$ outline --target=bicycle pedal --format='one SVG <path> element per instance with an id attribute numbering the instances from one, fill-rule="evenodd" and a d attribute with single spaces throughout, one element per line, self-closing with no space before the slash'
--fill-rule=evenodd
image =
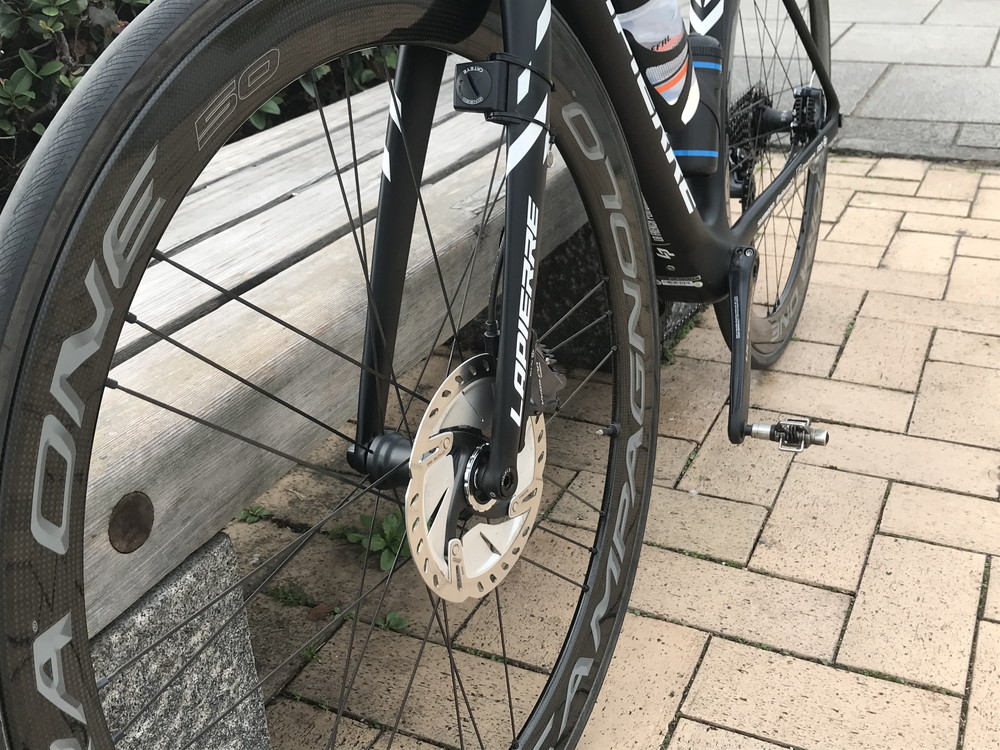
<path id="1" fill-rule="evenodd" d="M 745 428 L 745 434 L 750 437 L 779 443 L 780 450 L 798 453 L 813 445 L 826 446 L 829 441 L 829 435 L 827 430 L 810 428 L 810 419 L 803 417 L 788 417 L 775 424 L 748 424 Z"/>

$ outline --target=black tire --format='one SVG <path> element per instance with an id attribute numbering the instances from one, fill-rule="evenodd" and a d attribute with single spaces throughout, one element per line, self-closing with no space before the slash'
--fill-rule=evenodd
<path id="1" fill-rule="evenodd" d="M 783 3 L 742 0 L 734 31 L 727 125 L 731 173 L 744 184 L 744 195 L 730 200 L 730 216 L 732 223 L 752 204 L 795 151 L 795 143 L 789 134 L 759 135 L 753 116 L 754 107 L 766 101 L 776 109 L 793 109 L 795 87 L 811 85 L 820 88 L 802 42 L 795 32 Z M 760 256 L 760 269 L 754 295 L 754 311 L 750 325 L 751 361 L 753 368 L 768 368 L 780 358 L 792 338 L 805 300 L 820 227 L 826 171 L 826 151 L 809 170 L 796 177 L 790 189 L 756 234 L 754 244 Z M 828 0 L 796 0 L 826 66 L 830 67 L 830 31 Z M 717 316 L 728 343 L 730 318 L 726 303 L 716 305 Z"/>
<path id="2" fill-rule="evenodd" d="M 233 653 L 198 640 L 195 624 L 174 632 L 160 609 L 144 614 L 148 596 L 132 605 L 127 622 L 150 621 L 147 629 L 112 637 L 94 603 L 125 586 L 123 572 L 148 583 L 157 555 L 179 545 L 186 556 L 212 537 L 251 497 L 225 497 L 214 518 L 173 536 L 156 531 L 195 506 L 215 502 L 212 451 L 232 465 L 248 454 L 253 487 L 273 473 L 268 451 L 202 425 L 215 442 L 168 446 L 188 462 L 181 487 L 161 487 L 145 467 L 153 454 L 126 448 L 134 424 L 105 425 L 116 400 L 132 397 L 107 376 L 143 372 L 137 363 L 160 345 L 148 336 L 119 338 L 146 272 L 166 266 L 152 257 L 183 200 L 227 137 L 265 101 L 320 64 L 375 45 L 426 44 L 480 60 L 499 45 L 495 16 L 477 17 L 468 2 L 309 0 L 290 4 L 277 0 L 158 0 L 132 24 L 88 75 L 44 136 L 0 219 L 0 592 L 0 731 L 9 748 L 218 748 L 251 746 L 228 700 L 187 673 L 231 674 Z M 416 568 L 396 553 L 384 578 L 385 591 L 307 619 L 305 607 L 283 608 L 294 628 L 325 635 L 292 641 L 282 670 L 246 695 L 253 700 L 275 688 L 278 704 L 339 725 L 339 737 L 327 730 L 314 747 L 336 746 L 398 732 L 449 747 L 468 745 L 571 748 L 583 733 L 622 624 L 642 540 L 657 422 L 658 359 L 654 288 L 642 203 L 625 145 L 601 84 L 562 20 L 553 17 L 554 92 L 549 105 L 561 160 L 575 189 L 590 221 L 564 252 L 539 264 L 538 333 L 557 321 L 560 339 L 587 326 L 591 350 L 576 346 L 562 413 L 547 418 L 549 440 L 596 439 L 596 457 L 583 467 L 550 456 L 546 465 L 544 520 L 527 544 L 540 568 L 519 561 L 496 594 L 460 611 L 427 594 L 424 609 L 397 633 L 385 622 L 390 602 L 413 591 Z M 239 609 L 244 597 L 288 573 L 269 560 L 302 559 L 301 549 L 333 557 L 316 585 L 333 586 L 349 568 L 362 584 L 379 574 L 336 527 L 365 512 L 380 516 L 399 499 L 379 491 L 305 531 L 287 518 L 282 535 L 298 534 L 260 568 L 239 557 L 240 573 L 257 570 L 221 600 Z M 103 557 L 85 573 L 84 546 L 96 538 L 105 549 L 109 509 L 122 495 L 101 484 L 110 451 L 135 474 L 124 499 L 140 508 L 148 495 L 155 513 L 151 535 L 128 558 Z M 421 655 L 410 664 L 395 663 L 400 654 L 426 651 L 445 659 L 452 677 L 442 704 L 419 678 L 395 711 L 374 700 L 413 680 Z M 239 76 L 277 49 L 276 67 L 199 142 L 197 124 Z M 353 495 L 343 448 L 333 436 L 301 471 L 322 475 L 340 494 L 328 499 L 329 510 Z M 346 637 L 352 643 L 331 690 L 345 702 L 287 687 L 319 663 L 326 670 Z M 211 415 L 233 431 L 267 444 L 270 418 L 251 426 L 246 410 L 221 404 Z M 184 676 L 156 701 L 152 697 L 168 678 L 152 657 L 130 661 L 162 635 Z M 388 673 L 354 683 L 370 640 L 394 643 Z M 235 296 L 248 296 L 285 270 L 286 262 L 229 286 Z M 559 582 L 566 609 L 530 597 L 539 578 Z M 505 707 L 500 723 L 475 722 L 475 707 L 485 693 Z M 119 384 L 156 393 L 170 373 L 154 371 L 144 381 Z M 159 331 L 183 340 L 190 320 L 182 316 Z M 268 616 L 265 600 L 249 598 L 251 625 Z M 547 550 L 555 544 L 566 567 L 546 572 Z M 269 386 L 290 374 L 251 372 L 244 376 Z M 218 591 L 188 590 L 198 612 Z M 281 658 L 255 652 L 260 677 Z M 500 624 L 500 639 L 477 636 L 483 622 Z M 418 722 L 421 716 L 441 717 L 439 737 Z M 222 307 L 226 297 L 214 291 L 202 311 Z M 439 374 L 415 392 L 432 395 L 443 377 Z M 611 437 L 582 438 L 613 422 Z M 238 542 L 265 557 L 262 541 Z M 476 115 L 459 115 L 475 127 L 489 127 Z M 482 243 L 466 242 L 471 265 Z M 219 664 L 187 663 L 194 652 Z M 219 342 L 251 336 L 239 328 Z M 439 363 L 432 347 L 423 365 Z M 495 675 L 484 691 L 479 675 Z M 347 595 L 320 604 L 353 602 Z"/>

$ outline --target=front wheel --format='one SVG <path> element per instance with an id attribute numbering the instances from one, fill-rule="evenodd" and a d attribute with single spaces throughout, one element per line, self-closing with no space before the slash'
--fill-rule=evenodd
<path id="1" fill-rule="evenodd" d="M 803 116 L 815 121 L 823 116 L 824 97 L 821 92 L 810 99 L 795 94 L 806 88 L 820 92 L 820 85 L 811 62 L 782 2 L 741 1 L 732 32 L 733 52 L 730 67 L 727 131 L 730 181 L 730 218 L 733 223 L 757 200 L 809 136 L 808 125 L 798 131 L 769 132 L 768 119 L 774 112 L 804 110 Z M 753 243 L 761 259 L 749 331 L 751 359 L 754 368 L 768 368 L 780 358 L 792 337 L 805 300 L 820 227 L 827 160 L 825 150 L 808 169 L 796 175 L 769 216 L 758 226 Z M 830 64 L 830 26 L 827 0 L 795 0 L 828 71 Z M 715 305 L 721 329 L 729 342 L 730 315 L 727 302 Z"/>
<path id="2" fill-rule="evenodd" d="M 554 90 L 549 114 L 557 136 L 542 220 L 535 331 L 570 379 L 556 395 L 563 409 L 539 416 L 523 455 L 543 469 L 535 513 L 498 585 L 457 604 L 430 591 L 416 566 L 430 557 L 402 542 L 412 523 L 452 518 L 469 545 L 480 544 L 484 580 L 499 572 L 489 557 L 502 526 L 450 504 L 462 481 L 448 470 L 420 480 L 439 496 L 422 517 L 413 516 L 398 489 L 349 469 L 366 319 L 373 308 L 368 274 L 373 223 L 397 219 L 380 215 L 378 185 L 387 175 L 382 156 L 387 122 L 403 107 L 389 82 L 360 93 L 371 77 L 392 79 L 397 45 L 423 46 L 478 61 L 500 48 L 499 23 L 479 2 L 157 0 L 93 68 L 41 142 L 0 221 L 0 562 L 0 723 L 11 748 L 275 748 L 571 748 L 584 731 L 623 620 L 641 544 L 657 421 L 658 358 L 654 294 L 642 205 L 618 125 L 599 80 L 560 18 L 553 17 Z M 447 84 L 437 107 L 408 260 L 388 403 L 380 405 L 382 424 L 430 454 L 442 429 L 481 438 L 491 383 L 480 363 L 482 318 L 502 241 L 504 133 L 475 115 L 455 114 Z M 254 138 L 224 145 L 245 119 L 285 107 L 302 88 L 321 108 Z M 453 389 L 470 408 L 452 410 Z"/>

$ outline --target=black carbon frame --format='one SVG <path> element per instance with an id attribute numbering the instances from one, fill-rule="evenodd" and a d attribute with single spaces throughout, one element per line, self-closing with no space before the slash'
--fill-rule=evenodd
<path id="1" fill-rule="evenodd" d="M 701 286 L 659 286 L 660 292 L 669 299 L 713 304 L 726 298 L 728 265 L 732 248 L 752 243 L 758 223 L 771 211 L 800 168 L 812 162 L 829 145 L 840 126 L 840 105 L 825 61 L 821 60 L 807 25 L 793 0 L 782 0 L 816 72 L 827 100 L 826 120 L 815 137 L 793 157 L 731 229 L 727 222 L 728 176 L 726 168 L 707 178 L 685 178 L 650 101 L 648 91 L 609 2 L 605 6 L 582 0 L 555 0 L 556 8 L 585 47 L 609 95 L 626 138 L 648 208 L 675 256 L 671 260 L 677 278 L 699 278 Z M 696 31 L 716 37 L 723 47 L 725 72 L 731 68 L 734 20 L 739 7 L 738 0 L 695 0 L 691 5 Z M 815 8 L 820 0 L 810 0 L 810 8 Z"/>
<path id="2" fill-rule="evenodd" d="M 617 114 L 652 218 L 671 247 L 676 278 L 698 280 L 686 286 L 659 286 L 660 294 L 670 300 L 715 303 L 728 297 L 728 272 L 732 248 L 751 244 L 758 226 L 770 213 L 798 172 L 822 154 L 840 127 L 840 105 L 828 69 L 794 0 L 782 0 L 820 81 L 826 97 L 826 119 L 816 136 L 792 158 L 732 228 L 728 223 L 728 169 L 722 168 L 710 177 L 686 177 L 681 170 L 609 0 L 603 5 L 587 0 L 554 0 L 555 7 L 581 42 L 600 77 Z M 512 66 L 508 106 L 506 199 L 499 351 L 496 364 L 493 424 L 488 461 L 477 485 L 495 497 L 510 497 L 516 484 L 516 457 L 523 439 L 528 370 L 533 349 L 532 326 L 538 250 L 534 243 L 535 229 L 543 204 L 551 50 L 549 35 L 550 0 L 500 0 L 505 52 L 525 67 Z M 367 445 L 381 430 L 392 366 L 393 344 L 382 333 L 395 330 L 412 222 L 403 226 L 395 219 L 379 223 L 373 253 L 372 295 L 377 312 L 369 312 L 364 363 L 381 375 L 363 372 L 357 443 Z M 394 182 L 383 176 L 380 206 L 393 205 L 392 217 L 413 216 L 423 164 L 416 162 L 426 146 L 433 112 L 427 109 L 439 85 L 443 52 L 404 53 L 397 68 L 397 114 L 403 129 L 390 127 L 386 157 L 396 172 L 408 171 L 411 178 Z M 739 8 L 739 0 L 695 0 L 691 5 L 693 30 L 716 37 L 722 46 L 726 80 L 732 62 L 734 21 Z M 822 0 L 809 0 L 813 20 Z"/>

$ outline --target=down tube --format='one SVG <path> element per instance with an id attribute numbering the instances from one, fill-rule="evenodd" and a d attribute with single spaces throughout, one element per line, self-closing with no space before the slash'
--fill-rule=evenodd
<path id="1" fill-rule="evenodd" d="M 735 243 L 731 233 L 710 227 L 702 221 L 689 185 L 681 170 L 666 133 L 660 124 L 647 88 L 618 22 L 610 0 L 598 6 L 584 0 L 556 0 L 556 7 L 583 45 L 600 76 L 618 115 L 650 213 L 665 237 L 671 240 L 672 264 L 675 268 L 669 296 L 678 300 L 711 303 L 721 300 L 728 294 L 725 271 L 729 261 L 729 252 Z"/>

